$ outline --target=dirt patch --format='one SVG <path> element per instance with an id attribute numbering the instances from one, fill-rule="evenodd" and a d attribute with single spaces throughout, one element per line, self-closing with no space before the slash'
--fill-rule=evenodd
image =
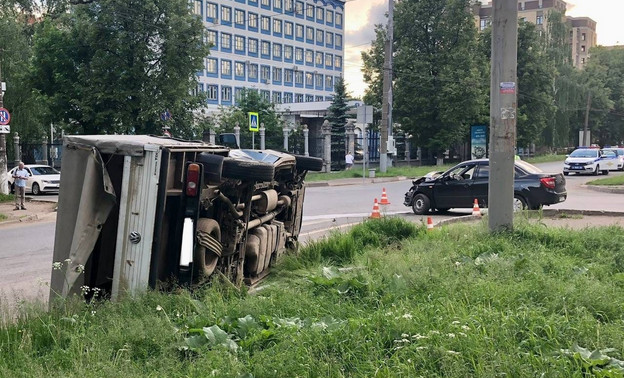
<path id="1" fill-rule="evenodd" d="M 15 204 L 12 202 L 6 202 L 0 203 L 0 214 L 4 215 L 4 217 L 0 216 L 0 225 L 5 224 L 10 224 L 18 222 L 32 222 L 47 219 L 54 216 L 56 213 L 56 208 L 57 204 L 55 203 L 36 201 L 30 201 L 28 199 L 25 205 L 26 210 L 15 210 Z"/>

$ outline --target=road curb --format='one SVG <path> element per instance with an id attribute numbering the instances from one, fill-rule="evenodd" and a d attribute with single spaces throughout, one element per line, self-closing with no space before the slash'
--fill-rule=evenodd
<path id="1" fill-rule="evenodd" d="M 360 178 L 338 179 L 333 180 L 321 181 L 306 182 L 306 187 L 319 187 L 340 186 L 357 185 L 374 183 L 395 182 L 408 180 L 412 179 L 405 176 L 396 176 L 392 177 L 387 177 L 365 178 L 364 179 Z"/>
<path id="2" fill-rule="evenodd" d="M 624 186 L 609 186 L 593 185 L 589 185 L 585 184 L 580 186 L 594 191 L 612 193 L 623 194 L 624 192 Z"/>

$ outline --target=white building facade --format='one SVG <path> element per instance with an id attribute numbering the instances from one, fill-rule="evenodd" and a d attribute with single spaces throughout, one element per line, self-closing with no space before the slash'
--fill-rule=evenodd
<path id="1" fill-rule="evenodd" d="M 198 90 L 207 92 L 208 98 L 207 110 L 215 110 L 220 106 L 235 105 L 244 88 L 258 90 L 262 96 L 283 108 L 296 103 L 298 108 L 304 107 L 313 110 L 320 110 L 322 101 L 324 109 L 334 92 L 334 83 L 344 72 L 344 1 L 337 0 L 195 0 L 195 11 L 203 20 L 206 30 L 205 38 L 212 46 L 210 55 L 206 57 L 204 69 L 198 73 Z"/>

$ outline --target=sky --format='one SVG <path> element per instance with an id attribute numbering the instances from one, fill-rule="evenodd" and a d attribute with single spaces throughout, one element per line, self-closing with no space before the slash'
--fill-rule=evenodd
<path id="1" fill-rule="evenodd" d="M 363 96 L 366 86 L 362 79 L 361 66 L 362 68 L 361 52 L 370 48 L 371 41 L 375 39 L 374 25 L 387 22 L 385 17 L 388 7 L 388 0 L 347 0 L 345 24 L 346 31 L 345 44 L 345 79 L 348 91 L 355 96 Z M 614 45 L 619 44 L 624 45 L 624 29 L 622 25 L 624 14 L 624 0 L 565 0 L 568 5 L 567 15 L 575 17 L 589 17 L 597 22 L 597 29 L 598 45 Z"/>

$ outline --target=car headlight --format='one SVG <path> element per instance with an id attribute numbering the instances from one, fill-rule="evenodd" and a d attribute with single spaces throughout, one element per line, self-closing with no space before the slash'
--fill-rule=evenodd
<path id="1" fill-rule="evenodd" d="M 569 165 L 569 163 L 567 159 L 564 161 L 565 166 L 566 165 Z"/>
<path id="2" fill-rule="evenodd" d="M 42 180 L 43 183 L 48 184 L 50 183 L 50 181 L 44 180 Z"/>

